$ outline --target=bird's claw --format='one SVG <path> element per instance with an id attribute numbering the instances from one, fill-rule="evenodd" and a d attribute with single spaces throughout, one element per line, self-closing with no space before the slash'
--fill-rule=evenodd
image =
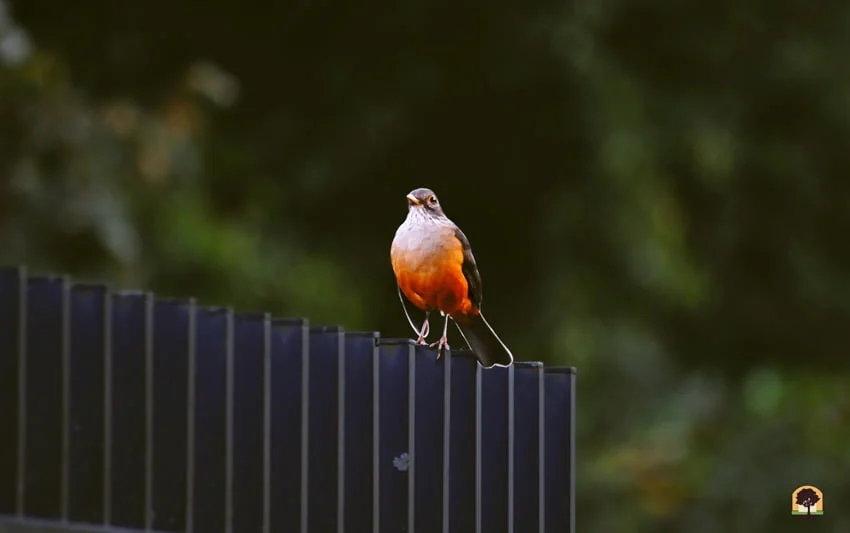
<path id="1" fill-rule="evenodd" d="M 447 337 L 443 336 L 440 340 L 429 345 L 430 348 L 438 348 L 437 360 L 439 360 L 444 352 L 450 350 L 450 347 L 447 341 Z"/>
<path id="2" fill-rule="evenodd" d="M 430 331 L 430 326 L 427 318 L 423 325 L 422 331 L 419 336 L 416 340 L 415 344 L 422 345 L 426 344 L 425 338 L 429 335 Z"/>

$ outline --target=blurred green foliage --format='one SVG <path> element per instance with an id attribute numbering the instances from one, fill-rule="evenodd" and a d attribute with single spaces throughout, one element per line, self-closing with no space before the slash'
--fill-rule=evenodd
<path id="1" fill-rule="evenodd" d="M 584 533 L 797 531 L 801 525 L 789 515 L 789 496 L 801 484 L 814 484 L 825 492 L 824 530 L 850 532 L 850 403 L 850 245 L 850 150 L 850 66 L 847 62 L 850 7 L 841 3 L 609 1 L 385 4 L 366 7 L 305 3 L 267 5 L 81 0 L 61 11 L 45 0 L 0 1 L 0 263 L 25 263 L 38 272 L 61 272 L 226 305 L 403 336 L 408 334 L 389 266 L 388 243 L 405 214 L 404 194 L 418 186 L 431 186 L 473 243 L 485 284 L 485 311 L 519 359 L 579 366 L 578 528 Z"/>

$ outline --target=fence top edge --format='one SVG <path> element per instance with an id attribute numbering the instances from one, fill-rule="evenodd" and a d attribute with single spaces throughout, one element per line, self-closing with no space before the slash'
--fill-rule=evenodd
<path id="1" fill-rule="evenodd" d="M 415 341 L 413 339 L 405 338 L 379 338 L 377 342 L 378 347 L 379 346 L 407 345 L 415 345 Z"/>
<path id="2" fill-rule="evenodd" d="M 155 303 L 158 304 L 183 305 L 196 305 L 196 299 L 193 297 L 165 297 L 155 296 Z"/>
<path id="3" fill-rule="evenodd" d="M 571 366 L 565 366 L 561 367 L 546 367 L 543 371 L 547 373 L 558 374 L 577 374 L 577 367 Z"/>
<path id="4" fill-rule="evenodd" d="M 466 349 L 450 349 L 448 352 L 448 357 L 463 359 L 473 359 L 477 361 L 477 358 L 472 350 Z M 415 341 L 410 340 L 411 344 L 414 344 L 417 355 L 421 354 L 436 358 L 437 356 L 437 348 L 426 345 L 415 345 Z"/>
<path id="5" fill-rule="evenodd" d="M 540 368 L 544 366 L 543 362 L 537 361 L 514 361 L 513 366 L 519 369 L 528 368 Z"/>
<path id="6" fill-rule="evenodd" d="M 111 292 L 113 296 L 122 298 L 127 297 L 153 297 L 153 293 L 149 291 L 134 289 L 122 289 Z"/>
<path id="7" fill-rule="evenodd" d="M 198 306 L 196 310 L 200 313 L 213 315 L 224 314 L 232 314 L 234 310 L 230 307 L 216 306 L 209 306 L 205 305 L 203 306 Z"/>
<path id="8" fill-rule="evenodd" d="M 54 283 L 59 282 L 66 283 L 70 283 L 70 276 L 66 275 L 48 274 L 41 275 L 29 276 L 27 280 L 29 284 L 42 283 Z"/>
<path id="9" fill-rule="evenodd" d="M 240 312 L 234 314 L 234 318 L 238 321 L 263 321 L 270 318 L 269 313 L 257 312 Z"/>
<path id="10" fill-rule="evenodd" d="M 101 292 L 108 292 L 110 288 L 108 284 L 104 283 L 92 282 L 73 282 L 71 286 L 71 291 L 80 290 L 91 291 L 95 290 Z"/>
<path id="11" fill-rule="evenodd" d="M 314 325 L 309 328 L 310 333 L 340 333 L 344 331 L 341 325 Z"/>
<path id="12" fill-rule="evenodd" d="M 436 358 L 437 348 L 432 348 L 426 345 L 417 345 L 414 339 L 404 338 L 377 338 L 376 343 L 377 346 L 414 346 L 416 355 L 425 355 Z M 472 351 L 467 349 L 449 350 L 447 357 L 462 359 L 472 359 L 477 361 L 476 357 Z"/>
<path id="13" fill-rule="evenodd" d="M 300 326 L 309 325 L 309 320 L 303 316 L 299 318 L 272 318 L 271 321 L 272 325 L 287 326 Z"/>
<path id="14" fill-rule="evenodd" d="M 362 338 L 360 337 L 373 338 L 377 339 L 380 337 L 380 333 L 376 331 L 355 331 L 353 332 L 345 332 L 345 337 L 349 337 Z"/>

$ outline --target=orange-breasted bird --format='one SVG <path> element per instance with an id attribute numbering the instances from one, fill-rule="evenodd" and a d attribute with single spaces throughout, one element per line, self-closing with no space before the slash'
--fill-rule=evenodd
<path id="1" fill-rule="evenodd" d="M 425 313 L 425 319 L 420 330 L 411 323 L 418 335 L 417 344 L 424 344 L 429 331 L 429 319 L 431 311 L 438 310 L 445 318 L 442 336 L 439 341 L 430 346 L 438 346 L 438 357 L 449 347 L 447 339 L 448 322 L 450 317 L 483 367 L 508 366 L 513 362 L 513 355 L 489 325 L 481 312 L 482 294 L 481 278 L 468 239 L 458 226 L 446 216 L 434 192 L 426 188 L 418 188 L 407 194 L 408 208 L 407 217 L 397 230 L 391 248 L 391 261 L 399 288 L 406 298 Z"/>

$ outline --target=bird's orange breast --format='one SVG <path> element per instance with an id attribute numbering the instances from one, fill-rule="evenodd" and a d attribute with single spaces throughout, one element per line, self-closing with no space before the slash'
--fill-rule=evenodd
<path id="1" fill-rule="evenodd" d="M 413 304 L 422 309 L 436 309 L 449 315 L 469 312 L 472 304 L 468 297 L 468 283 L 462 271 L 463 251 L 459 241 L 453 236 L 447 237 L 455 240 L 456 244 L 447 244 L 442 246 L 422 247 L 407 247 L 402 243 L 394 243 L 391 254 L 392 266 L 400 288 L 405 295 Z"/>

